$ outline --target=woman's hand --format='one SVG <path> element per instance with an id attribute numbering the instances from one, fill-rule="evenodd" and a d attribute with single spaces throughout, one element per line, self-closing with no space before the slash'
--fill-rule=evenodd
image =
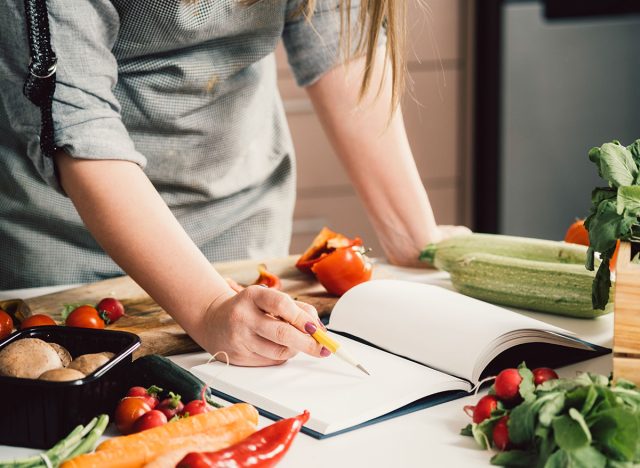
<path id="1" fill-rule="evenodd" d="M 317 327 L 322 327 L 316 311 L 311 305 L 294 301 L 286 293 L 259 286 L 249 286 L 234 294 L 228 294 L 218 298 L 210 305 L 205 315 L 201 331 L 191 335 L 211 354 L 224 350 L 228 355 L 231 364 L 247 366 L 257 366 L 278 365 L 293 357 L 300 351 L 315 357 L 326 357 L 331 353 L 312 338 L 305 330 L 305 324 L 310 323 Z"/>

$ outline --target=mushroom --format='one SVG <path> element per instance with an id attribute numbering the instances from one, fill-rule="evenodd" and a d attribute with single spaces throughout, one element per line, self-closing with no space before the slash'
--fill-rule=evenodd
<path id="1" fill-rule="evenodd" d="M 103 353 L 86 354 L 76 357 L 68 366 L 68 368 L 78 370 L 86 375 L 90 374 L 108 362 L 115 354 L 108 352 L 101 352 Z"/>
<path id="2" fill-rule="evenodd" d="M 67 367 L 72 360 L 72 357 L 68 350 L 62 346 L 56 343 L 48 343 L 57 353 L 61 361 L 63 367 Z"/>
<path id="3" fill-rule="evenodd" d="M 58 354 L 49 344 L 42 340 L 35 338 L 23 338 L 9 344 L 0 351 L 0 375 L 23 378 L 37 379 L 40 375 L 49 370 L 62 367 L 62 362 Z"/>
<path id="4" fill-rule="evenodd" d="M 40 380 L 53 381 L 71 381 L 81 379 L 85 377 L 83 373 L 75 369 L 63 368 L 58 369 L 54 369 L 44 372 L 39 378 Z"/>

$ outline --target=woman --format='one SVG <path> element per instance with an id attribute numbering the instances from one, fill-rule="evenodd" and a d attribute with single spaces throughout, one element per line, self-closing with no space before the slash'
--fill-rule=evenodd
<path id="1" fill-rule="evenodd" d="M 404 8 L 402 0 L 250 0 L 95 0 L 78 2 L 48 1 L 52 44 L 58 58 L 57 83 L 53 104 L 54 138 L 59 150 L 52 159 L 43 156 L 38 146 L 39 111 L 22 96 L 28 49 L 22 0 L 7 0 L 0 7 L 2 30 L 0 140 L 0 279 L 1 289 L 97 280 L 127 272 L 199 343 L 210 352 L 224 350 L 237 365 L 269 365 L 281 363 L 300 351 L 319 357 L 330 354 L 304 332 L 306 322 L 317 322 L 316 310 L 275 291 L 252 286 L 236 294 L 210 265 L 211 261 L 287 254 L 295 189 L 293 150 L 277 88 L 273 51 L 282 36 L 297 83 L 305 87 L 328 135 L 365 204 L 389 260 L 397 264 L 414 265 L 420 247 L 457 230 L 437 226 L 407 143 L 400 111 L 391 114 L 402 88 Z M 339 66 L 345 56 L 354 55 L 348 67 Z M 380 31 L 384 22 L 388 41 Z M 265 311 L 284 320 L 274 321 Z"/>

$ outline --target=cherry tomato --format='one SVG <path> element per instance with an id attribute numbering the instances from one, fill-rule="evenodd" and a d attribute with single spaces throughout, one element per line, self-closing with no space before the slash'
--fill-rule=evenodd
<path id="1" fill-rule="evenodd" d="M 202 400 L 193 400 L 185 405 L 180 415 L 183 416 L 191 416 L 208 412 L 214 410 L 213 407 Z"/>
<path id="2" fill-rule="evenodd" d="M 532 371 L 534 378 L 534 384 L 537 386 L 549 380 L 554 380 L 559 378 L 557 373 L 552 369 L 542 367 L 544 368 L 537 368 Z"/>
<path id="3" fill-rule="evenodd" d="M 138 397 L 144 399 L 149 405 L 153 410 L 159 403 L 159 399 L 157 395 L 163 389 L 153 386 L 148 389 L 140 386 L 136 386 L 129 389 L 126 396 L 129 397 Z"/>
<path id="4" fill-rule="evenodd" d="M 473 423 L 480 423 L 486 419 L 490 417 L 492 411 L 496 410 L 498 405 L 498 400 L 495 396 L 491 395 L 484 395 L 478 402 L 473 412 Z"/>
<path id="5" fill-rule="evenodd" d="M 170 397 L 163 400 L 159 403 L 156 409 L 162 412 L 166 416 L 168 420 L 172 419 L 175 416 L 182 413 L 184 409 L 184 405 L 181 401 L 181 396 L 170 392 Z"/>
<path id="6" fill-rule="evenodd" d="M 12 333 L 13 329 L 13 321 L 10 315 L 4 310 L 0 309 L 0 340 L 5 338 Z"/>
<path id="7" fill-rule="evenodd" d="M 520 396 L 519 391 L 519 386 L 522 380 L 522 378 L 519 373 L 518 369 L 513 368 L 505 369 L 499 373 L 494 382 L 495 395 L 501 400 L 507 402 L 513 402 L 519 399 Z"/>
<path id="8" fill-rule="evenodd" d="M 163 412 L 156 410 L 151 410 L 136 419 L 133 425 L 133 432 L 135 433 L 161 426 L 167 423 L 168 419 Z"/>
<path id="9" fill-rule="evenodd" d="M 44 314 L 36 314 L 27 318 L 21 322 L 20 327 L 21 330 L 27 328 L 43 326 L 53 326 L 57 325 L 55 321 L 49 316 Z"/>
<path id="10" fill-rule="evenodd" d="M 498 450 L 503 451 L 507 450 L 509 448 L 510 444 L 509 434 L 507 422 L 508 422 L 509 416 L 507 415 L 500 419 L 495 425 L 492 432 L 492 437 L 494 445 Z"/>
<path id="11" fill-rule="evenodd" d="M 143 398 L 137 397 L 124 397 L 118 404 L 115 411 L 114 420 L 119 431 L 123 434 L 129 434 L 133 432 L 134 424 L 138 418 L 152 410 L 149 404 Z"/>
<path id="12" fill-rule="evenodd" d="M 72 327 L 103 329 L 105 328 L 105 324 L 98 312 L 95 308 L 89 305 L 83 305 L 73 310 L 66 319 L 66 325 Z"/>
<path id="13" fill-rule="evenodd" d="M 115 322 L 124 315 L 125 311 L 124 307 L 120 301 L 114 298 L 109 297 L 101 300 L 96 306 L 96 308 L 103 319 L 107 325 Z"/>
<path id="14" fill-rule="evenodd" d="M 320 282 L 328 292 L 334 295 L 340 296 L 353 287 L 370 279 L 372 272 L 372 266 L 362 251 L 362 247 L 357 246 L 340 248 L 322 258 L 311 267 L 312 271 Z"/>

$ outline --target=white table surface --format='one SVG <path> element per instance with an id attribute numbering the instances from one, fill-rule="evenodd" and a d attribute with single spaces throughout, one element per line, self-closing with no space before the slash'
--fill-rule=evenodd
<path id="1" fill-rule="evenodd" d="M 444 466 L 457 467 L 488 466 L 492 452 L 479 450 L 471 437 L 460 436 L 458 431 L 470 421 L 462 409 L 464 405 L 475 404 L 479 396 L 469 396 L 347 433 L 323 440 L 317 440 L 303 434 L 298 436 L 289 452 L 279 466 L 285 468 L 304 467 L 308 468 L 347 467 L 391 467 Z M 593 320 L 572 319 L 531 312 L 521 313 L 574 332 L 586 341 L 607 347 L 612 347 L 613 329 L 613 314 Z M 445 273 L 385 266 L 397 278 L 434 284 L 450 288 L 450 283 Z M 589 371 L 607 375 L 612 371 L 612 355 L 607 355 L 559 369 L 560 376 L 573 376 L 580 371 Z M 0 291 L 0 299 L 34 297 L 70 287 L 66 286 L 7 291 Z M 194 353 L 172 357 L 174 361 L 186 368 L 206 362 L 210 356 L 205 353 Z M 0 461 L 39 453 L 32 449 L 0 446 Z M 260 417 L 260 426 L 270 424 L 270 420 Z M 111 425 L 106 435 L 117 435 Z M 459 351 L 473 353 L 473 349 Z"/>

